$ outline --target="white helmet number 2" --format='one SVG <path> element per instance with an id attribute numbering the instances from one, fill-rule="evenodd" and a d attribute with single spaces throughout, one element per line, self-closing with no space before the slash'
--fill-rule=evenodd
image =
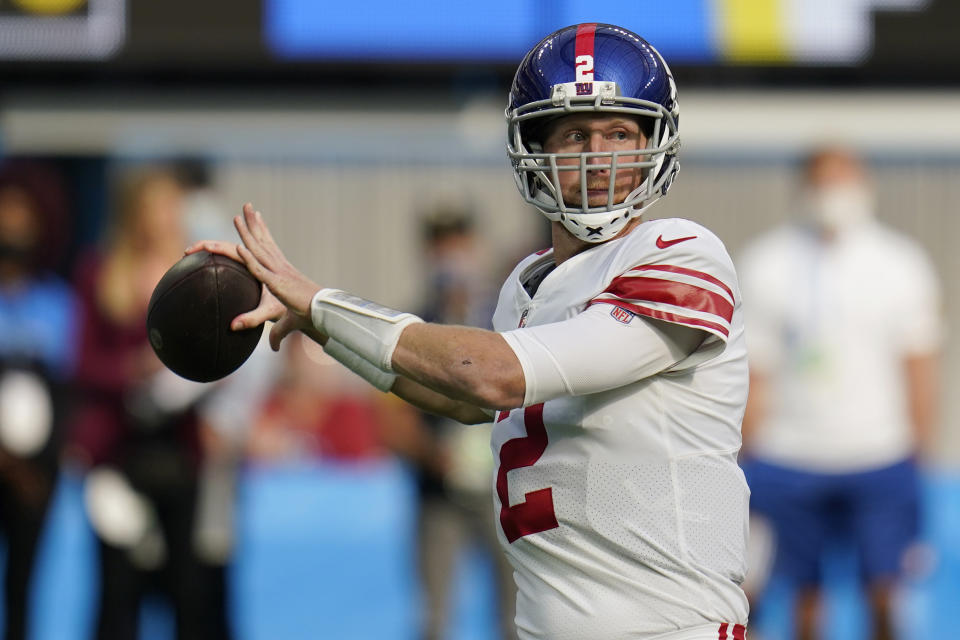
<path id="1" fill-rule="evenodd" d="M 575 60 L 576 72 L 576 82 L 594 82 L 594 77 L 593 71 L 594 69 L 594 59 L 592 55 L 585 54 L 577 56 Z"/>

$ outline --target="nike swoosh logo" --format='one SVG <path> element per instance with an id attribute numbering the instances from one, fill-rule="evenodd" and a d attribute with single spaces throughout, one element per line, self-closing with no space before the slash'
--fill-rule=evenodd
<path id="1" fill-rule="evenodd" d="M 662 235 L 657 238 L 656 243 L 657 247 L 661 249 L 665 249 L 669 247 L 679 243 L 697 238 L 697 236 L 692 236 L 674 239 L 672 240 L 664 240 Z"/>

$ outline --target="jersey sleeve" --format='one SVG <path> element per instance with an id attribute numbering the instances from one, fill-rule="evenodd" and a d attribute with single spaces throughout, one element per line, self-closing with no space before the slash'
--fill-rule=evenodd
<path id="1" fill-rule="evenodd" d="M 693 236 L 665 249 L 639 252 L 640 259 L 612 279 L 604 290 L 590 301 L 589 305 L 600 304 L 612 305 L 637 315 L 706 331 L 725 341 L 729 338 L 734 310 L 737 303 L 735 272 L 722 244 L 714 238 Z"/>
<path id="2" fill-rule="evenodd" d="M 500 333 L 519 359 L 524 374 L 525 386 L 524 407 L 564 396 L 586 395 L 614 389 L 660 373 L 687 359 L 703 341 L 703 334 L 685 327 L 648 321 L 628 313 L 621 317 L 600 305 L 589 308 L 571 319 L 555 323 L 517 329 Z"/>

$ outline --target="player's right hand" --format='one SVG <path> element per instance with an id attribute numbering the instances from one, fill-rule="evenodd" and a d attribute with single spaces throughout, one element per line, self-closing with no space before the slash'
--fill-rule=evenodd
<path id="1" fill-rule="evenodd" d="M 279 321 L 287 311 L 287 307 L 277 299 L 266 285 L 262 284 L 262 290 L 260 302 L 256 308 L 248 312 L 239 315 L 231 321 L 231 328 L 235 330 L 258 326 L 267 321 Z M 185 256 L 200 251 L 222 255 L 243 264 L 243 260 L 240 256 L 235 243 L 207 240 L 196 242 L 185 250 Z"/>
<path id="2" fill-rule="evenodd" d="M 304 275 L 289 262 L 273 238 L 259 211 L 255 210 L 250 203 L 246 203 L 240 216 L 234 217 L 234 223 L 243 244 L 237 244 L 214 241 L 197 242 L 186 250 L 187 254 L 202 250 L 223 255 L 244 264 L 253 276 L 264 285 L 260 303 L 256 309 L 238 316 L 231 321 L 231 329 L 236 330 L 257 326 L 268 319 L 276 322 L 270 333 L 270 345 L 277 351 L 282 340 L 293 331 L 301 331 L 320 344 L 325 344 L 327 337 L 314 329 L 310 315 L 310 306 L 313 295 L 321 288 Z"/>
<path id="3" fill-rule="evenodd" d="M 234 225 L 242 241 L 236 248 L 237 255 L 241 258 L 251 274 L 268 287 L 273 294 L 292 312 L 304 318 L 309 318 L 312 298 L 322 288 L 291 264 L 275 241 L 260 212 L 254 209 L 251 203 L 245 203 L 242 214 L 234 218 Z"/>

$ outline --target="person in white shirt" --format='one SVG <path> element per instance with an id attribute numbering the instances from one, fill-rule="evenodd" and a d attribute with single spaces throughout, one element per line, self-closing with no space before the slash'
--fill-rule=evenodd
<path id="1" fill-rule="evenodd" d="M 665 61 L 644 39 L 618 26 L 589 23 L 561 29 L 537 44 L 520 64 L 507 106 L 508 150 L 522 196 L 552 220 L 552 247 L 523 259 L 503 285 L 491 330 L 432 324 L 334 289 L 322 289 L 289 264 L 258 213 L 249 204 L 235 221 L 243 244 L 199 243 L 190 249 L 215 251 L 243 261 L 266 286 L 260 307 L 233 320 L 235 329 L 277 319 L 270 336 L 275 346 L 288 332 L 299 329 L 325 345 L 326 351 L 375 385 L 422 408 L 469 424 L 496 421 L 491 442 L 497 464 L 493 479 L 498 536 L 514 568 L 518 590 L 516 624 L 520 639 L 744 639 L 748 608 L 742 588 L 749 491 L 737 462 L 748 377 L 738 283 L 732 262 L 719 239 L 702 226 L 680 218 L 645 222 L 640 214 L 668 191 L 676 174 L 679 144 L 676 87 Z"/>
<path id="2" fill-rule="evenodd" d="M 917 242 L 875 221 L 873 196 L 864 166 L 850 151 L 840 148 L 817 149 L 806 161 L 799 203 L 803 216 L 756 239 L 746 250 L 740 263 L 748 332 L 751 392 L 743 430 L 751 462 L 747 466 L 754 510 L 767 518 L 777 539 L 773 573 L 788 580 L 798 589 L 795 619 L 799 638 L 815 637 L 821 556 L 827 540 L 841 534 L 856 543 L 862 577 L 869 593 L 875 638 L 891 638 L 891 594 L 904 553 L 918 531 L 918 482 L 914 456 L 928 444 L 937 401 L 937 359 L 942 333 L 938 282 L 929 259 Z"/>

